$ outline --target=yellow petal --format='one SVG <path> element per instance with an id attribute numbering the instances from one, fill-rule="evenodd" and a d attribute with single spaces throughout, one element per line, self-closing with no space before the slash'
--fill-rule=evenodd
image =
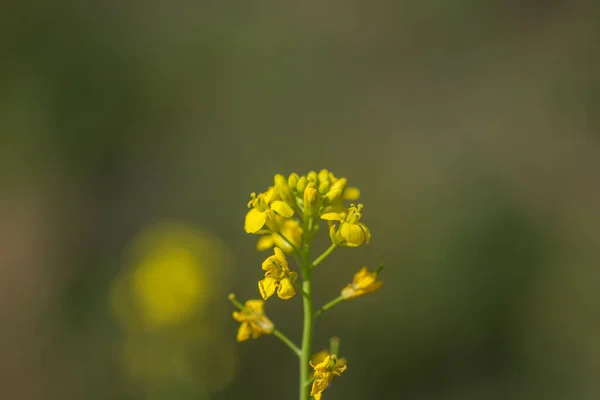
<path id="1" fill-rule="evenodd" d="M 289 254 L 293 253 L 295 249 L 285 240 L 278 234 L 274 235 L 273 236 L 273 241 L 274 245 L 278 247 L 284 251 L 285 253 Z M 284 235 L 286 239 L 290 239 L 288 237 Z"/>
<path id="2" fill-rule="evenodd" d="M 277 293 L 280 298 L 286 300 L 292 298 L 295 294 L 295 290 L 293 285 L 290 279 L 287 278 L 282 280 L 281 279 L 280 284 Z"/>
<path id="3" fill-rule="evenodd" d="M 383 285 L 383 281 L 379 281 L 375 282 L 371 285 L 368 288 L 368 292 L 371 293 L 376 291 L 380 289 Z"/>
<path id="4" fill-rule="evenodd" d="M 315 399 L 320 399 L 322 395 L 322 392 L 327 388 L 328 384 L 328 379 L 324 377 L 322 378 L 318 378 L 314 380 L 310 395 L 315 397 Z"/>
<path id="5" fill-rule="evenodd" d="M 266 235 L 260 237 L 257 243 L 256 248 L 258 251 L 262 251 L 270 249 L 274 245 L 274 241 L 272 236 L 270 235 Z"/>
<path id="6" fill-rule="evenodd" d="M 259 231 L 264 225 L 266 221 L 267 216 L 267 212 L 262 212 L 254 208 L 249 210 L 245 218 L 245 223 L 244 228 L 247 233 L 255 233 Z"/>
<path id="7" fill-rule="evenodd" d="M 362 228 L 365 233 L 365 243 L 368 244 L 369 244 L 371 238 L 371 234 L 369 229 L 365 224 L 361 223 L 357 224 Z"/>
<path id="8" fill-rule="evenodd" d="M 333 212 L 331 213 L 326 213 L 322 215 L 321 214 L 321 219 L 327 220 L 330 221 L 341 221 L 342 219 L 340 213 L 337 213 Z"/>
<path id="9" fill-rule="evenodd" d="M 252 331 L 248 322 L 243 322 L 240 326 L 238 330 L 237 337 L 237 341 L 240 342 L 244 341 L 250 338 Z"/>
<path id="10" fill-rule="evenodd" d="M 326 357 L 330 355 L 328 350 L 323 350 L 319 352 L 314 354 L 311 359 L 311 363 L 313 366 L 320 364 Z"/>
<path id="11" fill-rule="evenodd" d="M 359 199 L 360 195 L 360 191 L 358 188 L 354 187 L 348 187 L 344 190 L 343 197 L 345 200 L 354 201 Z"/>
<path id="12" fill-rule="evenodd" d="M 293 216 L 294 212 L 293 208 L 289 205 L 286 203 L 282 201 L 273 201 L 271 204 L 271 208 L 280 215 L 286 218 L 289 218 Z"/>
<path id="13" fill-rule="evenodd" d="M 274 251 L 275 256 L 279 262 L 282 266 L 287 266 L 287 261 L 284 253 L 280 248 L 276 247 L 275 246 Z"/>
<path id="14" fill-rule="evenodd" d="M 328 370 L 331 363 L 331 356 L 329 355 L 325 357 L 322 362 L 318 364 L 314 367 L 315 371 L 322 370 Z"/>
<path id="15" fill-rule="evenodd" d="M 247 300 L 245 304 L 245 308 L 249 311 L 257 315 L 262 315 L 264 312 L 264 301 L 262 300 Z"/>
<path id="16" fill-rule="evenodd" d="M 266 300 L 274 294 L 277 288 L 277 284 L 276 286 L 277 281 L 275 279 L 268 277 L 267 277 L 262 280 L 258 282 L 258 287 L 261 295 L 264 300 Z"/>
<path id="17" fill-rule="evenodd" d="M 232 313 L 234 319 L 239 322 L 243 322 L 245 319 L 245 318 L 242 313 L 236 311 Z"/>
<path id="18" fill-rule="evenodd" d="M 360 246 L 364 242 L 365 238 L 365 234 L 362 228 L 356 224 L 344 223 L 341 225 L 340 232 L 341 236 L 346 240 L 348 246 L 353 247 Z"/>
<path id="19" fill-rule="evenodd" d="M 356 273 L 353 279 L 353 281 L 355 284 L 359 284 L 360 281 L 368 274 L 368 270 L 366 266 L 363 266 L 360 271 Z"/>

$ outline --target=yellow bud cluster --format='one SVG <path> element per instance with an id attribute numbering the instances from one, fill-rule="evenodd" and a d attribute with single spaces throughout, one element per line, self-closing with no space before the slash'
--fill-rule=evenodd
<path id="1" fill-rule="evenodd" d="M 370 241 L 370 233 L 367 227 L 357 221 L 362 217 L 360 209 L 363 206 L 347 208 L 344 204 L 344 200 L 358 200 L 361 191 L 354 187 L 347 187 L 347 178 L 338 178 L 325 168 L 317 172 L 313 170 L 302 176 L 292 172 L 287 178 L 279 173 L 274 176 L 274 184 L 261 194 L 252 193 L 244 228 L 248 233 L 265 235 L 258 240 L 257 250 L 266 250 L 276 245 L 288 254 L 301 247 L 306 222 L 320 217 L 329 221 L 341 221 L 339 232 L 330 228 L 331 239 L 333 243 L 345 246 L 354 247 Z"/>

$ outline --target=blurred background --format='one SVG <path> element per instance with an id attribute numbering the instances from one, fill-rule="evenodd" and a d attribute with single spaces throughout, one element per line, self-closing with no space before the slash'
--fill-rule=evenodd
<path id="1" fill-rule="evenodd" d="M 307 2 L 234 1 L 114 2 L 59 0 L 3 3 L 0 8 L 0 399 L 295 399 L 298 361 L 272 336 L 238 344 L 227 293 L 234 291 L 241 300 L 256 297 L 261 263 L 268 254 L 255 252 L 256 237 L 244 234 L 243 222 L 250 191 L 265 191 L 275 173 L 305 172 L 327 168 L 363 190 L 364 222 L 372 229 L 372 243 L 355 250 L 339 249 L 315 272 L 317 306 L 334 297 L 362 265 L 386 264 L 381 292 L 340 305 L 322 318 L 316 328 L 315 351 L 325 348 L 331 335 L 341 336 L 341 354 L 348 359 L 349 370 L 325 392 L 325 399 L 600 399 L 600 75 L 600 5 L 594 1 L 407 0 Z M 300 339 L 301 299 L 273 300 L 267 304 L 267 314 L 296 342 Z M 324 236 L 316 249 L 328 246 Z"/>

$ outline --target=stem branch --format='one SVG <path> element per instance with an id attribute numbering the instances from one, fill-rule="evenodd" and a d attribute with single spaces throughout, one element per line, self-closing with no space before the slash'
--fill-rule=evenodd
<path id="1" fill-rule="evenodd" d="M 312 262 L 311 268 L 315 268 L 317 266 L 322 262 L 335 250 L 337 246 L 336 244 L 332 244 L 329 248 L 316 259 Z"/>
<path id="2" fill-rule="evenodd" d="M 345 298 L 341 295 L 322 306 L 319 310 L 314 313 L 314 319 L 315 319 L 323 313 L 336 305 L 341 302 L 345 300 Z"/>

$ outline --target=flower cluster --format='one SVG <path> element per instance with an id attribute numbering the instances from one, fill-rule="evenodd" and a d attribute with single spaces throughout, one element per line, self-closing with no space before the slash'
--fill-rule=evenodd
<path id="1" fill-rule="evenodd" d="M 274 176 L 273 185 L 260 193 L 252 193 L 245 219 L 244 228 L 247 233 L 260 235 L 256 247 L 258 251 L 273 248 L 273 255 L 266 258 L 262 264 L 264 278 L 258 281 L 258 290 L 263 300 L 248 300 L 243 306 L 231 294 L 230 299 L 239 310 L 233 314 L 235 320 L 241 323 L 237 339 L 243 341 L 251 337 L 256 338 L 264 334 L 272 334 L 281 340 L 301 358 L 300 383 L 300 400 L 308 400 L 309 396 L 320 400 L 323 392 L 335 378 L 340 376 L 347 368 L 346 360 L 337 356 L 337 343 L 331 352 L 323 351 L 311 358 L 310 346 L 314 320 L 324 312 L 341 302 L 374 292 L 381 288 L 382 282 L 377 280 L 381 268 L 371 273 L 365 266 L 355 275 L 353 281 L 344 288 L 338 297 L 316 310 L 312 309 L 311 277 L 313 269 L 319 265 L 338 247 L 353 248 L 368 244 L 371 239 L 370 229 L 362 222 L 364 205 L 351 203 L 359 199 L 361 193 L 357 188 L 348 186 L 346 178 L 338 178 L 325 168 L 321 172 L 312 171 L 302 176 L 292 172 L 287 178 L 279 174 Z M 302 294 L 304 310 L 303 347 L 299 347 L 278 330 L 264 314 L 264 302 L 274 295 L 284 300 L 292 299 L 297 292 Z M 319 229 L 321 221 L 327 221 L 331 246 L 322 254 L 311 262 L 312 241 Z M 293 258 L 297 262 L 298 272 L 291 269 L 287 257 Z M 340 343 L 338 338 L 331 342 Z M 300 275 L 302 280 L 297 282 Z"/>
<path id="2" fill-rule="evenodd" d="M 257 250 L 264 250 L 277 246 L 288 254 L 300 249 L 303 243 L 304 225 L 319 217 L 330 222 L 330 235 L 333 243 L 344 246 L 355 247 L 370 241 L 370 230 L 360 221 L 363 205 L 345 207 L 344 200 L 355 201 L 360 197 L 360 191 L 354 187 L 347 187 L 347 178 L 339 178 L 324 168 L 318 173 L 312 170 L 304 177 L 292 172 L 287 179 L 278 173 L 274 178 L 274 185 L 269 187 L 266 191 L 258 194 L 252 193 L 248 206 L 249 210 L 246 215 L 244 228 L 247 233 L 263 235 L 257 243 Z M 338 231 L 335 227 L 334 220 L 340 222 Z"/>

